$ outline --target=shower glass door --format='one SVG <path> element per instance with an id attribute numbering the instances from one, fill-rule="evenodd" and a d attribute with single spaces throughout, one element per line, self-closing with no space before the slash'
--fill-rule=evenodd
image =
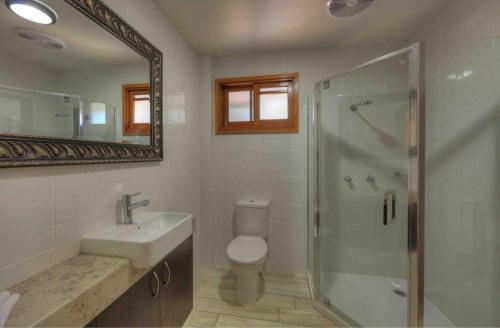
<path id="1" fill-rule="evenodd" d="M 319 82 L 315 85 L 316 119 L 317 179 L 316 200 L 318 224 L 315 241 L 318 248 L 315 253 L 316 261 L 316 300 L 344 322 L 366 326 L 407 326 L 409 311 L 409 284 L 408 280 L 410 267 L 409 236 L 409 197 L 412 192 L 412 154 L 416 153 L 415 140 L 411 140 L 416 126 L 412 114 L 412 66 L 411 50 L 392 54 L 373 61 L 339 77 Z"/>

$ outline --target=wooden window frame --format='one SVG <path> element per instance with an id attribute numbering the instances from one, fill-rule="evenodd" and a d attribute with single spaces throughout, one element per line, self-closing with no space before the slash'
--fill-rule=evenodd
<path id="1" fill-rule="evenodd" d="M 147 93 L 150 97 L 150 101 L 151 103 L 150 86 L 148 83 L 143 83 L 139 84 L 126 84 L 122 86 L 122 114 L 123 136 L 149 136 L 151 132 L 151 123 L 145 123 L 137 124 L 133 123 L 134 119 L 133 96 L 137 94 L 143 94 Z"/>
<path id="2" fill-rule="evenodd" d="M 298 83 L 299 73 L 284 74 L 218 79 L 215 82 L 215 134 L 253 134 L 298 133 L 299 129 L 299 112 L 298 108 L 299 100 Z M 284 92 L 261 92 L 259 89 L 280 86 L 288 86 L 288 119 L 264 120 L 260 120 L 260 94 L 282 93 Z M 231 91 L 239 91 L 241 90 L 247 90 L 251 91 L 251 121 L 247 122 L 228 122 L 228 93 Z"/>

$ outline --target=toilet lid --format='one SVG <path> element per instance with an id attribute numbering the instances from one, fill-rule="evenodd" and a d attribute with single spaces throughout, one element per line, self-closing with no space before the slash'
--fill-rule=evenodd
<path id="1" fill-rule="evenodd" d="M 267 254 L 268 249 L 267 244 L 264 239 L 260 237 L 248 236 L 239 236 L 230 243 L 227 248 L 227 255 L 230 260 L 236 263 L 241 264 L 253 264 L 263 259 Z"/>

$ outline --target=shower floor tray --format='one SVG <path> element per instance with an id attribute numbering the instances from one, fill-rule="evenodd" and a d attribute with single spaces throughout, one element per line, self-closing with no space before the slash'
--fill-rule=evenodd
<path id="1" fill-rule="evenodd" d="M 364 326 L 379 326 L 402 327 L 407 325 L 407 312 L 406 281 L 402 279 L 346 273 L 331 272 L 321 271 L 321 283 L 322 297 L 329 299 L 331 304 L 359 323 Z M 429 300 L 426 298 L 424 302 L 425 324 L 426 327 L 454 327 L 453 323 Z"/>

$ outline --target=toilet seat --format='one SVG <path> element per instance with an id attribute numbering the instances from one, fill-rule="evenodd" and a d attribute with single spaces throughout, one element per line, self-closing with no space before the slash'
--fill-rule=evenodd
<path id="1" fill-rule="evenodd" d="M 251 265 L 259 262 L 266 258 L 268 250 L 267 244 L 265 240 L 261 237 L 249 236 L 238 236 L 228 245 L 227 250 L 227 255 L 229 260 L 237 264 L 244 265 Z"/>

